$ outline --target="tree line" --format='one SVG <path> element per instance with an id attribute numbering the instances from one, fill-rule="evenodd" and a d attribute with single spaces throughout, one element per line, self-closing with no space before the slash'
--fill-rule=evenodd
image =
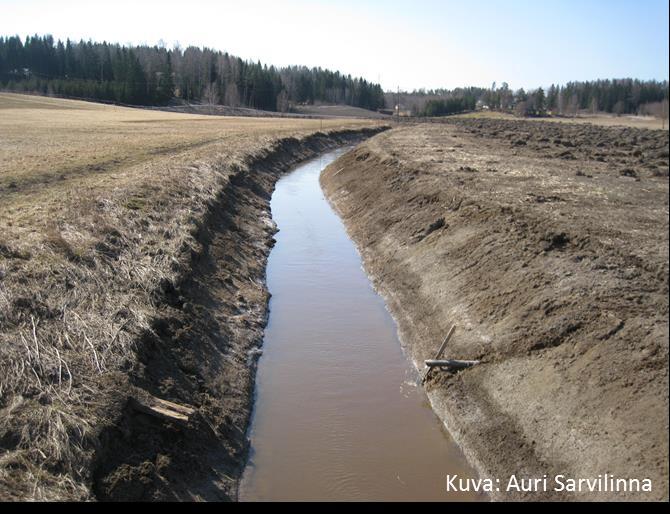
<path id="1" fill-rule="evenodd" d="M 646 114 L 650 107 L 668 100 L 668 82 L 652 80 L 646 81 L 627 78 L 576 82 L 570 82 L 564 85 L 552 85 L 546 90 L 540 88 L 527 92 L 522 89 L 512 93 L 505 83 L 501 88 L 492 87 L 486 94 L 483 100 L 492 108 L 514 110 L 521 115 L 575 115 L 580 112 L 621 114 Z"/>
<path id="2" fill-rule="evenodd" d="M 452 89 L 434 89 L 428 90 L 420 89 L 409 92 L 404 91 L 396 92 L 386 92 L 385 97 L 387 106 L 399 106 L 400 110 L 413 116 L 439 116 L 474 110 L 478 102 L 487 89 L 474 87 Z"/>
<path id="3" fill-rule="evenodd" d="M 0 37 L 0 89 L 31 92 L 139 105 L 165 105 L 175 98 L 189 102 L 200 102 L 275 111 L 288 111 L 291 104 L 311 104 L 317 102 L 340 103 L 373 110 L 384 107 L 384 95 L 380 85 L 329 70 L 299 66 L 279 68 L 241 59 L 224 52 L 196 47 L 166 49 L 164 45 L 125 46 L 103 42 L 58 40 L 49 35 L 43 36 L 35 35 L 22 39 L 18 36 Z"/>
<path id="4" fill-rule="evenodd" d="M 440 116 L 479 108 L 513 112 L 522 116 L 564 115 L 569 116 L 585 111 L 593 113 L 602 112 L 617 114 L 652 114 L 660 117 L 667 116 L 667 109 L 669 86 L 667 81 L 627 79 L 622 79 L 570 82 L 564 85 L 551 85 L 546 91 L 542 88 L 527 91 L 523 89 L 513 90 L 504 81 L 499 87 L 495 83 L 489 88 L 467 88 L 427 90 L 416 90 L 410 93 L 387 93 L 386 98 L 389 105 L 399 105 L 416 116 Z"/>
<path id="5" fill-rule="evenodd" d="M 427 100 L 419 114 L 421 116 L 439 116 L 475 110 L 477 102 L 477 96 L 469 92 L 456 92 L 456 93 L 448 95 L 443 98 L 429 99 Z"/>

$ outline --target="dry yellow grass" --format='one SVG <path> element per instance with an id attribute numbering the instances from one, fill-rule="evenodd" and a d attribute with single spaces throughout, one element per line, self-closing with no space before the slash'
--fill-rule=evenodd
<path id="1" fill-rule="evenodd" d="M 213 151 L 225 149 L 226 153 L 233 154 L 247 151 L 250 145 L 267 142 L 274 138 L 336 128 L 363 126 L 370 123 L 362 120 L 320 120 L 218 117 L 180 114 L 138 109 L 131 109 L 76 101 L 0 93 L 0 191 L 16 189 L 26 192 L 59 182 L 74 179 L 92 183 L 107 175 L 147 162 L 156 162 L 162 158 L 172 159 L 178 155 L 199 150 L 199 155 L 211 155 Z"/>
<path id="2" fill-rule="evenodd" d="M 182 187 L 188 183 L 189 170 L 181 168 L 201 160 L 224 159 L 229 164 L 242 162 L 245 156 L 256 152 L 282 137 L 302 136 L 316 131 L 369 126 L 371 122 L 360 120 L 320 120 L 216 117 L 124 108 L 84 102 L 4 93 L 0 93 L 0 186 L 2 239 L 24 247 L 31 233 L 43 231 L 44 226 L 62 223 L 81 210 L 89 210 L 91 201 L 102 201 L 123 193 L 129 196 L 128 206 L 138 208 L 145 202 L 145 192 L 162 188 L 161 180 L 174 180 L 172 187 Z"/>
<path id="3" fill-rule="evenodd" d="M 0 499 L 90 499 L 90 465 L 99 423 L 105 418 L 109 395 L 123 379 L 124 371 L 134 365 L 135 341 L 149 326 L 156 307 L 155 293 L 164 281 L 174 281 L 182 260 L 200 247 L 193 235 L 203 215 L 235 169 L 245 168 L 250 159 L 267 151 L 281 138 L 302 138 L 321 129 L 325 132 L 376 125 L 366 120 L 315 120 L 268 118 L 222 118 L 116 107 L 84 102 L 0 93 Z"/>

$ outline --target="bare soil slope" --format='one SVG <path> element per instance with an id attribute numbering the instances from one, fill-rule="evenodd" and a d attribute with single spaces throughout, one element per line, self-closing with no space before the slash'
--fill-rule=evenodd
<path id="1" fill-rule="evenodd" d="M 366 268 L 397 318 L 404 343 L 417 363 L 433 356 L 452 322 L 459 327 L 445 354 L 451 358 L 482 359 L 482 364 L 456 374 L 436 373 L 427 385 L 433 406 L 484 476 L 506 478 L 511 473 L 532 477 L 562 473 L 573 478 L 594 478 L 605 472 L 620 477 L 653 479 L 653 493 L 587 493 L 573 495 L 583 499 L 668 499 L 668 132 L 522 121 L 461 119 L 442 124 L 403 127 L 374 137 L 326 169 L 321 181 L 364 256 Z M 563 493 L 498 495 L 494 497 L 570 498 Z"/>

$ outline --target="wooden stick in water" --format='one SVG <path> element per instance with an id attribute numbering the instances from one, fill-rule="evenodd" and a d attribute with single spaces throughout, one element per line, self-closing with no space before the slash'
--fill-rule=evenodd
<path id="1" fill-rule="evenodd" d="M 456 327 L 454 323 L 450 329 L 433 360 L 438 360 L 441 356 L 445 349 L 448 342 L 452 336 Z M 423 384 L 427 380 L 428 376 L 432 369 L 430 366 L 423 375 L 421 383 Z"/>

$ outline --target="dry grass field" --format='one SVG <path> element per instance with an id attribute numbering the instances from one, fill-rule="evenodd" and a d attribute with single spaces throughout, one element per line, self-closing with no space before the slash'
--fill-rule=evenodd
<path id="1" fill-rule="evenodd" d="M 309 105 L 297 106 L 296 111 L 301 114 L 306 115 L 329 117 L 343 117 L 362 118 L 389 119 L 392 117 L 373 111 L 357 107 L 345 105 L 326 105 Z"/>
<path id="2" fill-rule="evenodd" d="M 110 422 L 108 406 L 114 402 L 127 371 L 136 365 L 136 340 L 149 328 L 156 309 L 155 293 L 176 278 L 183 256 L 197 253 L 199 245 L 194 236 L 199 222 L 235 170 L 243 169 L 256 157 L 265 155 L 280 139 L 305 137 L 321 130 L 326 133 L 375 125 L 365 120 L 322 120 L 215 117 L 123 108 L 83 102 L 0 93 L 0 499 L 91 499 L 91 468 L 101 424 Z"/>

